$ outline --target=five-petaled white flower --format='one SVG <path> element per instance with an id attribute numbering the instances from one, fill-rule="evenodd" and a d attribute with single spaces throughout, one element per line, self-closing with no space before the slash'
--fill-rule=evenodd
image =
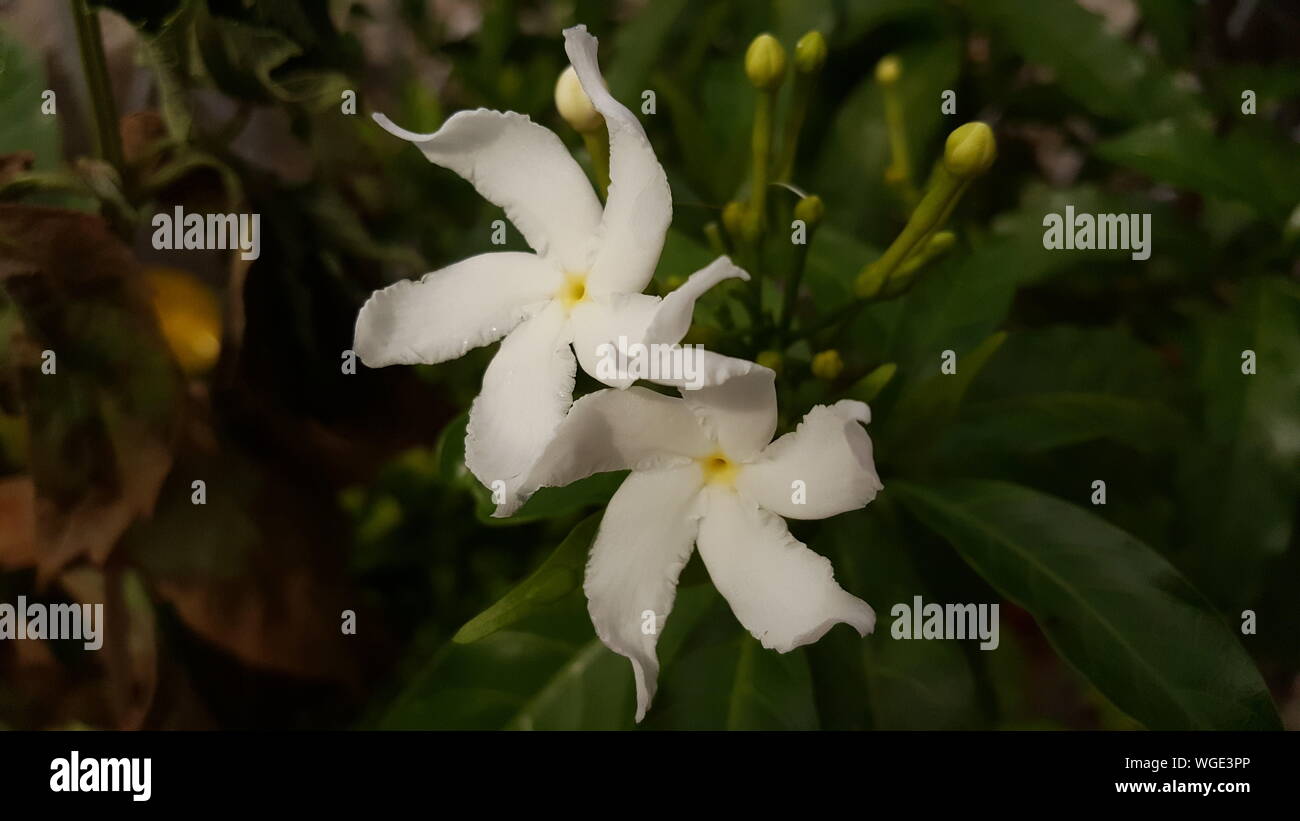
<path id="1" fill-rule="evenodd" d="M 642 294 L 657 265 L 672 212 L 668 181 L 637 118 L 610 94 L 598 69 L 596 39 L 581 25 L 565 31 L 566 50 L 584 90 L 606 122 L 610 141 L 610 184 L 604 209 L 586 176 L 556 134 L 520 114 L 482 109 L 455 113 L 435 134 L 411 134 L 377 113 L 374 120 L 391 133 L 416 144 L 430 161 L 458 173 L 489 201 L 500 206 L 536 253 L 506 252 L 480 254 L 412 281 L 401 281 L 372 295 L 359 313 L 353 349 L 367 366 L 443 362 L 505 337 L 484 376 L 481 392 L 471 406 L 466 443 L 466 466 L 485 486 L 500 481 L 510 490 L 547 442 L 572 403 L 576 355 L 584 370 L 599 380 L 597 354 L 619 337 L 642 343 L 677 344 L 687 331 L 696 298 L 719 280 L 748 276 L 724 257 L 697 273 L 665 299 Z M 755 367 L 744 361 L 705 352 L 696 384 L 717 384 Z M 623 389 L 634 380 L 605 377 L 605 383 Z"/>
<path id="2" fill-rule="evenodd" d="M 595 631 L 610 649 L 630 659 L 634 670 L 640 722 L 654 695 L 658 672 L 656 641 L 674 602 L 678 577 L 696 544 L 710 576 L 737 618 L 766 647 L 783 653 L 820 639 L 835 623 L 846 622 L 864 636 L 874 628 L 874 610 L 836 584 L 830 562 L 793 537 L 782 518 L 819 519 L 866 506 L 882 487 L 874 466 L 871 441 L 862 425 L 871 419 L 867 404 L 849 400 L 812 408 L 795 431 L 771 441 L 778 420 L 772 370 L 756 367 L 720 386 L 682 392 L 681 400 L 638 387 L 623 391 L 602 390 L 579 399 L 525 479 L 520 496 L 541 487 L 563 485 L 600 471 L 632 469 L 609 503 L 591 549 L 584 586 Z M 654 612 L 656 629 L 644 632 L 642 613 Z"/>

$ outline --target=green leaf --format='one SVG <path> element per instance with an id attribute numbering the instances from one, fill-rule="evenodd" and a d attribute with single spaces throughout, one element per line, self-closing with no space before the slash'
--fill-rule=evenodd
<path id="1" fill-rule="evenodd" d="M 1194 97 L 1175 86 L 1171 72 L 1136 46 L 1106 31 L 1101 18 L 1073 2 L 1041 2 L 1037 0 L 983 0 L 964 5 L 970 15 L 1000 39 L 1007 42 L 1028 61 L 1050 67 L 1060 88 L 1094 114 L 1115 119 L 1137 120 L 1191 110 L 1197 105 Z"/>
<path id="2" fill-rule="evenodd" d="M 784 655 L 768 650 L 739 626 L 729 608 L 710 584 L 679 588 L 678 600 L 660 645 L 661 670 L 659 691 L 644 724 L 649 729 L 703 729 L 786 730 L 817 729 L 819 725 L 808 664 L 803 648 Z M 664 643 L 676 621 L 681 626 L 681 600 L 689 594 L 708 609 L 697 615 L 680 651 L 669 661 L 665 659 Z"/>
<path id="3" fill-rule="evenodd" d="M 897 197 L 884 181 L 884 171 L 891 159 L 881 91 L 870 71 L 839 108 L 826 139 L 815 154 L 822 162 L 811 177 L 812 187 L 829 205 L 826 221 L 882 246 L 893 239 L 891 226 L 902 216 Z M 953 35 L 912 44 L 897 51 L 904 70 L 899 82 L 914 177 L 922 184 L 936 155 L 929 153 L 944 122 L 937 101 L 942 90 L 952 88 L 960 73 L 962 47 L 960 39 Z M 854 270 L 842 272 L 845 277 L 854 277 L 864 260 Z"/>
<path id="4" fill-rule="evenodd" d="M 516 624 L 472 644 L 447 644 L 412 679 L 410 684 L 374 723 L 385 729 L 632 729 L 636 705 L 631 663 L 605 648 L 593 633 L 583 595 L 574 593 Z M 681 589 L 658 646 L 661 663 L 669 670 L 682 641 L 717 597 L 709 587 Z"/>
<path id="5" fill-rule="evenodd" d="M 946 374 L 941 371 L 941 359 L 937 352 L 931 367 L 932 375 L 924 379 L 913 377 L 888 418 L 883 439 L 894 453 L 908 459 L 917 459 L 927 450 L 927 444 L 934 441 L 936 432 L 947 426 L 955 417 L 969 387 L 1006 338 L 1006 332 L 998 332 L 989 337 L 972 351 L 957 358 L 955 374 Z"/>
<path id="6" fill-rule="evenodd" d="M 581 584 L 590 546 L 595 536 L 602 514 L 594 514 L 581 521 L 532 574 L 494 604 L 465 624 L 453 637 L 453 641 L 462 644 L 472 643 L 510 625 L 531 614 L 540 606 L 554 602 L 575 590 Z"/>
<path id="7" fill-rule="evenodd" d="M 1205 194 L 1249 203 L 1277 222 L 1284 221 L 1300 201 L 1300 164 L 1296 160 L 1296 146 L 1270 135 L 1239 129 L 1221 137 L 1188 123 L 1165 120 L 1139 127 L 1121 136 L 1101 143 L 1095 148 L 1098 154 L 1109 161 L 1135 169 L 1155 179 Z"/>
<path id="8" fill-rule="evenodd" d="M 837 517 L 822 524 L 815 543 L 832 559 L 837 579 L 846 590 L 868 602 L 878 612 L 876 632 L 865 639 L 837 628 L 808 650 L 819 692 L 838 687 L 848 688 L 839 701 L 851 704 L 854 697 L 869 705 L 869 726 L 878 729 L 942 729 L 977 728 L 987 723 L 979 710 L 974 673 L 966 653 L 958 642 L 894 640 L 890 634 L 890 612 L 895 603 L 911 604 L 915 595 L 931 602 L 939 597 L 920 572 L 919 556 L 900 531 L 897 508 L 885 497 L 863 510 Z M 834 652 L 839 665 L 856 665 L 856 670 L 826 670 L 827 658 Z M 827 726 L 846 726 L 844 719 L 832 723 L 825 715 Z"/>
<path id="9" fill-rule="evenodd" d="M 20 44 L 0 32 L 0 156 L 19 151 L 31 151 L 34 155 L 33 169 L 38 170 L 52 169 L 60 163 L 60 149 L 59 116 L 42 114 L 42 93 L 50 87 L 38 65 L 28 57 Z M 72 101 L 65 99 L 58 102 L 65 107 Z"/>
<path id="10" fill-rule="evenodd" d="M 970 405 L 963 413 L 965 418 L 950 437 L 978 448 L 1004 452 L 1039 452 L 1100 439 L 1111 439 L 1143 452 L 1170 448 L 1187 432 L 1187 422 L 1163 404 L 1154 401 L 1086 392 L 1060 392 L 1019 396 Z"/>
<path id="11" fill-rule="evenodd" d="M 1151 729 L 1280 729 L 1279 720 L 1260 674 L 1230 628 L 1215 613 L 1207 600 L 1159 555 L 1137 539 L 1079 508 L 1028 488 L 1000 482 L 972 480 L 925 486 L 894 480 L 889 489 L 917 518 L 948 540 L 964 559 L 1005 597 L 1031 612 L 1054 648 L 1119 708 Z"/>
<path id="12" fill-rule="evenodd" d="M 1204 399 L 1205 429 L 1201 449 L 1190 453 L 1181 470 L 1182 494 L 1186 510 L 1187 567 L 1215 600 L 1236 609 L 1250 602 L 1269 563 L 1279 557 L 1291 544 L 1300 489 L 1300 320 L 1300 288 L 1282 279 L 1255 279 L 1242 289 L 1230 314 L 1200 318 L 1201 344 L 1196 358 L 1195 380 Z M 1243 374 L 1243 351 L 1256 353 L 1256 374 Z"/>

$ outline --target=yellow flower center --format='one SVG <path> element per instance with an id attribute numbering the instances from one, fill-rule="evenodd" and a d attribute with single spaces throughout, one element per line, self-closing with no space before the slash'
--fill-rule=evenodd
<path id="1" fill-rule="evenodd" d="M 740 467 L 731 461 L 720 451 L 715 451 L 714 453 L 698 460 L 701 466 L 705 484 L 719 484 L 725 486 L 730 486 L 734 483 Z"/>
<path id="2" fill-rule="evenodd" d="M 573 273 L 565 272 L 565 281 L 557 293 L 556 298 L 560 300 L 566 309 L 571 309 L 576 305 L 586 299 L 586 273 Z"/>

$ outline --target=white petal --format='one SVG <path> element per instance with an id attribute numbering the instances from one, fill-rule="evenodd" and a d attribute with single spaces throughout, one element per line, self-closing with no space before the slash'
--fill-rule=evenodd
<path id="1" fill-rule="evenodd" d="M 710 453 L 712 446 L 698 419 L 681 400 L 638 387 L 625 390 L 601 390 L 578 399 L 518 488 L 496 512 L 497 516 L 508 515 L 539 487 L 565 485 L 599 472 L 628 469 L 647 470 L 686 465 Z"/>
<path id="2" fill-rule="evenodd" d="M 873 499 L 882 486 L 874 465 L 872 443 L 863 425 L 871 420 L 867 404 L 851 400 L 843 400 L 831 406 L 815 406 L 804 418 L 796 430 L 777 439 L 753 462 L 742 467 L 737 478 L 738 489 L 762 507 L 787 518 L 820 519 L 863 507 Z M 796 496 L 793 486 L 796 481 L 803 483 L 800 496 Z"/>
<path id="3" fill-rule="evenodd" d="M 613 294 L 591 297 L 574 307 L 572 314 L 577 359 L 585 372 L 611 387 L 624 388 L 641 378 L 669 386 L 696 389 L 720 383 L 749 371 L 753 363 L 707 352 L 700 346 L 676 345 L 689 329 L 696 299 L 718 282 L 733 277 L 748 279 L 748 275 L 724 256 L 694 274 L 681 286 L 664 298 L 640 294 Z"/>
<path id="4" fill-rule="evenodd" d="M 466 465 L 485 487 L 494 488 L 494 482 L 501 481 L 507 493 L 520 480 L 520 475 L 544 449 L 572 403 L 575 368 L 565 313 L 560 302 L 552 302 L 535 316 L 523 322 L 505 338 L 485 373 L 480 394 L 475 399 L 470 409 L 466 441 Z"/>
<path id="5" fill-rule="evenodd" d="M 579 364 L 587 374 L 611 387 L 626 388 L 637 380 L 630 367 L 622 367 L 617 352 L 628 350 L 643 339 L 645 330 L 661 301 L 658 297 L 642 294 L 616 294 L 590 297 L 574 307 L 571 314 L 575 351 Z"/>
<path id="6" fill-rule="evenodd" d="M 638 119 L 610 94 L 599 69 L 596 38 L 587 33 L 584 25 L 564 30 L 566 51 L 585 91 L 605 120 L 610 142 L 610 184 L 601 226 L 600 243 L 588 281 L 588 288 L 597 293 L 623 292 L 636 294 L 644 289 L 654 273 L 672 215 L 671 193 L 666 176 Z"/>
<path id="7" fill-rule="evenodd" d="M 403 280 L 372 294 L 358 314 L 353 349 L 369 368 L 395 364 L 433 364 L 462 356 L 467 350 L 496 341 L 549 301 L 562 283 L 562 275 L 554 265 L 531 253 L 499 252 L 476 256 L 425 275 L 419 281 Z"/>
<path id="8" fill-rule="evenodd" d="M 696 301 L 707 291 L 725 279 L 738 278 L 748 282 L 750 278 L 748 273 L 734 264 L 728 256 L 721 256 L 702 269 L 694 273 L 679 287 L 663 298 L 645 332 L 645 340 L 661 343 L 677 343 L 685 336 L 690 327 Z"/>
<path id="9" fill-rule="evenodd" d="M 744 368 L 743 372 L 735 374 L 721 384 L 694 390 L 681 390 L 683 399 L 706 423 L 707 427 L 720 444 L 727 457 L 733 461 L 749 462 L 770 442 L 777 423 L 777 412 L 774 373 L 771 369 L 741 360 L 717 357 L 708 361 L 730 360 L 726 367 Z"/>
<path id="10" fill-rule="evenodd" d="M 783 653 L 818 640 L 836 623 L 850 623 L 863 637 L 874 629 L 875 614 L 869 605 L 843 590 L 834 580 L 832 564 L 793 537 L 781 518 L 760 508 L 756 504 L 727 488 L 711 487 L 704 492 L 705 510 L 698 536 L 697 545 L 713 582 L 743 626 L 766 647 Z"/>
<path id="11" fill-rule="evenodd" d="M 548 257 L 566 271 L 586 271 L 592 262 L 593 242 L 603 211 L 587 176 L 555 134 L 522 114 L 479 109 L 454 113 L 435 134 L 418 134 L 399 128 L 382 114 L 374 114 L 375 121 L 392 134 L 416 144 L 431 162 L 451 170 L 468 180 L 484 198 L 504 209 L 508 217 L 537 254 Z"/>
<path id="12" fill-rule="evenodd" d="M 637 722 L 641 721 L 655 694 L 659 667 L 655 647 L 674 602 L 679 574 L 690 557 L 698 529 L 700 473 L 694 466 L 647 472 L 632 472 L 610 500 L 593 544 L 584 584 L 591 620 L 601 641 L 615 652 L 628 658 L 632 662 L 637 694 Z"/>

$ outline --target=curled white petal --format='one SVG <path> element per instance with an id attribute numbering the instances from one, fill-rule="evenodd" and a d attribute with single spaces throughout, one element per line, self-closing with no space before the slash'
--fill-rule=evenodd
<path id="1" fill-rule="evenodd" d="M 538 254 L 552 259 L 565 271 L 585 271 L 592 262 L 593 240 L 602 220 L 602 209 L 588 178 L 556 134 L 519 113 L 479 109 L 455 113 L 433 134 L 418 134 L 398 127 L 382 114 L 374 114 L 375 122 L 394 135 L 416 144 L 429 160 L 462 176 L 486 199 L 503 208 L 510 220 Z"/>
<path id="2" fill-rule="evenodd" d="M 691 466 L 649 472 L 633 471 L 611 499 L 597 533 L 587 567 L 584 586 L 591 620 L 601 641 L 613 651 L 630 659 L 633 668 L 637 695 L 636 721 L 641 722 L 655 694 L 659 667 L 655 647 L 674 603 L 678 577 L 690 556 L 698 531 L 700 471 Z"/>
<path id="3" fill-rule="evenodd" d="M 844 400 L 829 406 L 816 406 L 806 415 L 796 430 L 777 439 L 758 458 L 741 469 L 736 481 L 740 491 L 764 508 L 787 518 L 820 519 L 863 507 L 883 488 L 874 465 L 872 442 L 863 426 L 871 417 L 866 404 L 852 400 Z"/>
<path id="4" fill-rule="evenodd" d="M 662 299 L 644 332 L 644 341 L 660 343 L 677 343 L 685 336 L 690 327 L 696 301 L 706 292 L 719 283 L 728 279 L 737 278 L 746 281 L 750 279 L 749 274 L 737 266 L 726 256 L 721 256 L 702 269 L 693 273 L 683 284 Z"/>
<path id="5" fill-rule="evenodd" d="M 369 368 L 397 364 L 432 364 L 460 357 L 470 349 L 496 341 L 549 300 L 562 281 L 561 273 L 550 263 L 531 253 L 500 252 L 478 255 L 426 275 L 418 281 L 403 280 L 374 293 L 363 306 L 356 322 L 353 349 Z"/>
<path id="6" fill-rule="evenodd" d="M 783 653 L 818 640 L 836 623 L 848 623 L 864 636 L 874 630 L 875 614 L 868 604 L 843 590 L 835 581 L 831 562 L 792 537 L 783 520 L 728 488 L 710 487 L 704 492 L 705 510 L 696 542 L 711 578 L 741 624 L 766 647 Z"/>
<path id="7" fill-rule="evenodd" d="M 564 30 L 566 52 L 596 110 L 605 118 L 610 144 L 610 183 L 600 231 L 600 242 L 587 285 L 594 293 L 641 292 L 654 274 L 672 215 L 671 193 L 666 176 L 637 117 L 611 95 L 600 72 L 597 56 L 597 40 L 581 25 Z"/>

